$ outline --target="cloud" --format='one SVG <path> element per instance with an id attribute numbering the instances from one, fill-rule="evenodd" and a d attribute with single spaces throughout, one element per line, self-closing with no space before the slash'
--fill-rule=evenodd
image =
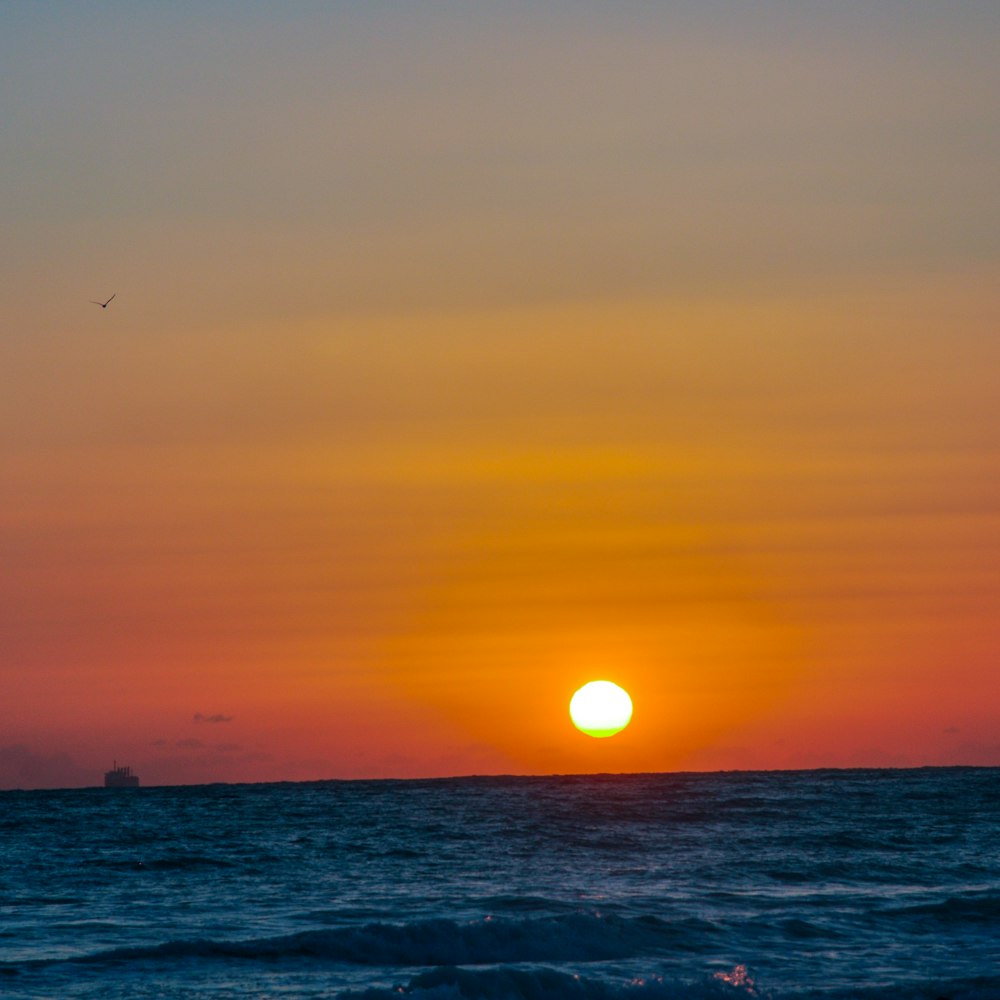
<path id="1" fill-rule="evenodd" d="M 950 763 L 967 766 L 978 766 L 995 767 L 1000 765 L 1000 743 L 970 740 L 959 745 L 951 757 Z"/>
<path id="2" fill-rule="evenodd" d="M 201 740 L 193 738 L 190 738 L 178 741 L 174 745 L 179 748 L 186 749 L 200 749 L 204 748 L 204 744 Z"/>
<path id="3" fill-rule="evenodd" d="M 38 754 L 20 743 L 0 748 L 0 788 L 60 788 L 96 785 L 101 776 L 79 765 L 64 752 L 48 756 Z"/>
<path id="4" fill-rule="evenodd" d="M 220 713 L 211 715 L 205 715 L 199 712 L 194 715 L 193 720 L 196 724 L 203 723 L 227 723 L 233 721 L 234 717 L 224 715 Z"/>

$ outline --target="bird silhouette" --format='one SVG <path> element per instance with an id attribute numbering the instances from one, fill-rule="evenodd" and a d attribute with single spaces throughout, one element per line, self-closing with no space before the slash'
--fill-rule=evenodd
<path id="1" fill-rule="evenodd" d="M 98 305 L 103 309 L 107 308 L 108 304 L 115 298 L 116 294 L 114 292 L 110 298 L 103 302 L 98 301 L 94 300 L 90 300 L 91 303 Z"/>

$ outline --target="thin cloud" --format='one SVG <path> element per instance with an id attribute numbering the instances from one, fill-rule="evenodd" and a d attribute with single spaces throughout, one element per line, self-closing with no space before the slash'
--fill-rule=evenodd
<path id="1" fill-rule="evenodd" d="M 0 788 L 56 788 L 77 787 L 96 784 L 99 776 L 89 769 L 80 766 L 69 755 L 62 753 L 47 755 L 35 752 L 21 743 L 0 747 Z"/>
<path id="2" fill-rule="evenodd" d="M 227 723 L 233 721 L 234 717 L 225 715 L 220 713 L 211 715 L 206 715 L 199 712 L 194 715 L 193 720 L 195 724 L 206 723 Z"/>

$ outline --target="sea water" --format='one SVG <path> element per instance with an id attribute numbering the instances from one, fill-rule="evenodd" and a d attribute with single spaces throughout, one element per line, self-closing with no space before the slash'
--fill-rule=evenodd
<path id="1" fill-rule="evenodd" d="M 879 1000 L 1000 998 L 1000 771 L 995 768 L 514 777 L 15 792 L 0 793 L 0 992 L 4 998 L 342 998 L 346 1000 L 667 1000 L 671 998 L 875 998 Z"/>

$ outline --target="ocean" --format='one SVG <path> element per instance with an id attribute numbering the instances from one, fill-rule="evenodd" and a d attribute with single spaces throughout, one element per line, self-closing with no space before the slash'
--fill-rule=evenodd
<path id="1" fill-rule="evenodd" d="M 0 996 L 7 998 L 152 998 L 288 1000 L 675 1000 L 746 998 L 853 1000 L 1000 1000 L 1000 769 L 940 769 L 466 778 L 0 792 Z"/>

